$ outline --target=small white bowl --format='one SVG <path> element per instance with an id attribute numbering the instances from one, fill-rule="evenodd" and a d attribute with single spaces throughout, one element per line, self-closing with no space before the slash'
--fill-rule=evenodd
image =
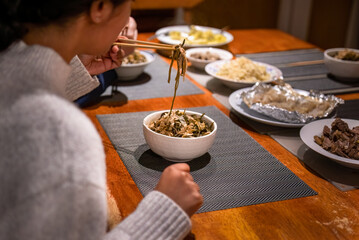
<path id="1" fill-rule="evenodd" d="M 229 60 L 233 58 L 233 54 L 228 51 L 221 49 L 217 48 L 213 48 L 209 47 L 211 48 L 193 48 L 186 50 L 186 55 L 187 59 L 191 62 L 192 66 L 203 70 L 207 64 L 208 64 L 217 60 L 204 60 L 192 57 L 191 56 L 192 54 L 197 53 L 204 53 L 208 52 L 210 53 L 217 54 L 218 55 L 220 59 L 218 60 Z"/>
<path id="2" fill-rule="evenodd" d="M 128 64 L 123 64 L 119 67 L 115 69 L 116 72 L 119 80 L 126 80 L 124 81 L 136 79 L 139 75 L 143 73 L 146 67 L 155 60 L 155 55 L 152 53 L 144 51 L 139 51 L 140 53 L 146 57 L 147 61 L 142 63 Z"/>
<path id="3" fill-rule="evenodd" d="M 335 54 L 340 51 L 347 50 L 353 51 L 357 53 L 359 53 L 359 49 L 341 48 L 334 48 L 330 49 L 327 49 L 324 53 L 324 62 L 327 67 L 329 72 L 336 77 L 343 79 L 353 79 L 351 80 L 359 79 L 359 61 L 355 61 L 343 60 L 335 58 L 334 57 Z"/>
<path id="4" fill-rule="evenodd" d="M 146 141 L 152 151 L 166 159 L 170 161 L 177 162 L 186 162 L 201 156 L 208 152 L 208 151 L 213 144 L 217 130 L 217 126 L 216 122 L 209 117 L 205 115 L 201 118 L 210 125 L 213 123 L 212 132 L 207 135 L 194 138 L 186 138 L 172 137 L 168 136 L 155 132 L 148 127 L 149 124 L 155 120 L 159 119 L 162 113 L 170 111 L 168 110 L 163 111 L 158 111 L 150 114 L 145 117 L 143 121 L 143 133 Z M 191 111 L 186 110 L 186 114 L 190 115 L 194 115 L 201 116 L 202 113 Z"/>

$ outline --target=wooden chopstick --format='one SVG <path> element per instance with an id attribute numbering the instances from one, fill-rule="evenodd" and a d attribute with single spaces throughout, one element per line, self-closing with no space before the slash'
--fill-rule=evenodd
<path id="1" fill-rule="evenodd" d="M 302 66 L 311 65 L 320 64 L 324 63 L 324 60 L 312 60 L 310 61 L 295 62 L 291 63 L 276 64 L 276 67 L 289 67 Z"/>
<path id="2" fill-rule="evenodd" d="M 127 43 L 136 43 L 148 45 L 162 46 L 167 47 L 175 47 L 172 45 L 168 44 L 156 43 L 152 42 L 144 41 L 129 39 L 120 39 L 117 41 Z"/>
<path id="3" fill-rule="evenodd" d="M 174 50 L 175 48 L 173 45 L 156 43 L 149 42 L 136 40 L 126 39 L 119 39 L 119 42 L 112 43 L 114 44 L 112 45 L 124 46 L 137 47 L 144 48 L 159 49 L 170 50 Z"/>
<path id="4" fill-rule="evenodd" d="M 324 60 L 312 60 L 310 61 L 305 61 L 292 63 L 288 63 L 287 66 L 298 66 L 311 65 L 324 63 Z"/>

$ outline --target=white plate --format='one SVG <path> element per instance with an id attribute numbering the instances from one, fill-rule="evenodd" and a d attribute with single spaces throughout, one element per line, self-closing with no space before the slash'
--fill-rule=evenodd
<path id="1" fill-rule="evenodd" d="M 315 143 L 314 138 L 315 135 L 320 136 L 322 135 L 323 127 L 326 125 L 331 128 L 331 124 L 335 119 L 322 119 L 320 120 L 314 121 L 305 125 L 300 131 L 300 136 L 303 142 L 310 148 L 316 152 L 340 164 L 348 167 L 353 168 L 359 169 L 359 160 L 357 160 L 346 158 L 333 154 L 328 151 L 324 150 L 322 147 Z M 341 120 L 345 121 L 348 125 L 351 130 L 354 126 L 359 126 L 359 120 L 343 119 Z"/>
<path id="2" fill-rule="evenodd" d="M 229 103 L 232 108 L 240 114 L 246 117 L 255 121 L 269 125 L 282 127 L 291 128 L 297 128 L 301 127 L 305 125 L 304 123 L 290 123 L 282 122 L 280 121 L 269 117 L 256 111 L 252 110 L 245 104 L 240 96 L 242 92 L 247 91 L 252 88 L 249 87 L 247 88 L 240 89 L 232 93 L 229 97 Z M 303 90 L 295 89 L 298 92 L 302 94 L 309 94 L 308 92 Z"/>
<path id="3" fill-rule="evenodd" d="M 188 25 L 180 25 L 176 26 L 172 26 L 161 28 L 155 32 L 157 39 L 163 43 L 175 45 L 182 43 L 178 40 L 174 40 L 167 34 L 171 31 L 176 31 L 184 33 L 188 33 L 190 30 L 190 26 Z M 227 44 L 233 41 L 233 35 L 223 30 L 222 35 L 226 36 L 226 41 L 222 43 L 212 44 L 185 44 L 185 47 L 211 47 L 222 46 Z M 221 30 L 216 28 L 201 26 L 197 26 L 196 24 L 196 29 L 203 31 L 211 30 L 214 34 L 221 33 Z"/>
<path id="4" fill-rule="evenodd" d="M 252 86 L 256 83 L 255 82 L 251 83 L 242 81 L 237 81 L 227 78 L 219 76 L 217 76 L 217 72 L 219 71 L 223 64 L 227 63 L 232 60 L 221 60 L 206 64 L 205 69 L 206 73 L 218 79 L 225 85 L 233 89 L 238 89 L 246 87 Z M 267 81 L 262 82 L 266 83 L 279 79 L 281 79 L 283 75 L 281 71 L 276 67 L 269 64 L 264 63 L 255 61 L 252 61 L 255 63 L 266 67 L 266 71 L 270 74 L 271 78 Z"/>

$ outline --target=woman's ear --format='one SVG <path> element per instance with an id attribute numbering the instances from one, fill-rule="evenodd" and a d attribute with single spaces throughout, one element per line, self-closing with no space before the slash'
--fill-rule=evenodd
<path id="1" fill-rule="evenodd" d="M 107 20 L 110 16 L 112 12 L 113 8 L 113 4 L 110 1 L 106 0 L 95 0 L 91 5 L 89 14 L 90 18 L 93 23 L 98 24 L 102 23 Z"/>

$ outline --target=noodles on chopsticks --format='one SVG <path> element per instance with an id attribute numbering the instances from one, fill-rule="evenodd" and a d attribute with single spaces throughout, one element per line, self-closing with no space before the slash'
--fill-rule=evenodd
<path id="1" fill-rule="evenodd" d="M 210 124 L 203 119 L 204 113 L 200 116 L 193 114 L 187 114 L 186 110 L 182 111 L 178 110 L 172 111 L 176 94 L 179 84 L 181 75 L 184 81 L 187 65 L 187 58 L 183 46 L 185 42 L 184 40 L 183 43 L 176 46 L 172 54 L 172 58 L 169 70 L 168 83 L 170 83 L 171 79 L 171 75 L 172 67 L 175 60 L 177 63 L 177 73 L 175 79 L 175 86 L 174 95 L 172 100 L 172 104 L 169 112 L 165 112 L 161 114 L 160 118 L 154 121 L 149 124 L 149 128 L 154 131 L 161 134 L 172 137 L 187 138 L 192 138 L 199 137 L 207 135 L 211 133 L 213 129 L 213 122 Z"/>
<path id="2" fill-rule="evenodd" d="M 171 115 L 178 87 L 179 86 L 180 76 L 182 76 L 184 81 L 187 68 L 187 61 L 185 49 L 183 47 L 185 40 L 183 40 L 182 44 L 177 45 L 173 51 L 172 56 L 172 58 L 169 69 L 168 83 L 170 83 L 171 79 L 171 74 L 172 68 L 174 61 L 177 61 L 177 73 L 175 79 L 175 88 L 169 115 L 170 114 Z"/>
<path id="3" fill-rule="evenodd" d="M 171 115 L 174 103 L 174 102 L 179 84 L 179 80 L 182 75 L 184 81 L 186 71 L 187 69 L 187 63 L 186 52 L 184 48 L 183 47 L 185 43 L 185 39 L 182 43 L 175 46 L 166 44 L 156 43 L 149 42 L 136 40 L 126 39 L 119 39 L 118 42 L 113 43 L 113 45 L 124 46 L 128 46 L 146 48 L 159 49 L 164 50 L 168 50 L 172 51 L 172 58 L 169 69 L 168 82 L 170 84 L 172 67 L 175 60 L 177 63 L 177 73 L 175 79 L 175 86 L 174 95 L 171 106 L 170 111 Z"/>

